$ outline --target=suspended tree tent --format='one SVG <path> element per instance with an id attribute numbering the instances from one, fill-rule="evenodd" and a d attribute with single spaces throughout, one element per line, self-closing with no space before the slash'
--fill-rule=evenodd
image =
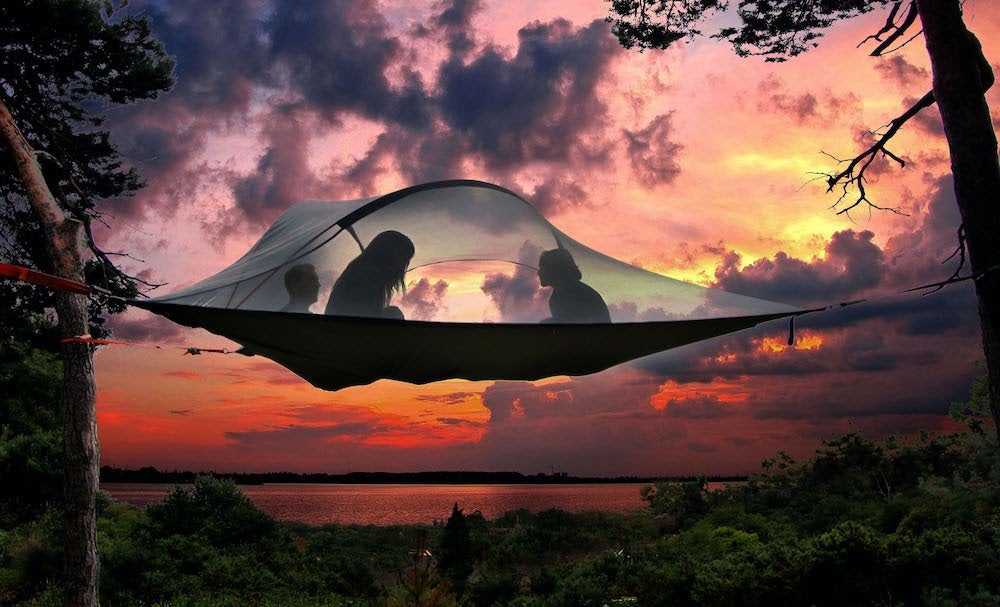
<path id="1" fill-rule="evenodd" d="M 291 206 L 243 257 L 217 274 L 169 295 L 130 303 L 191 327 L 200 327 L 241 344 L 246 351 L 272 359 L 321 389 L 334 390 L 386 378 L 419 384 L 448 378 L 533 380 L 551 376 L 589 374 L 643 356 L 805 312 L 794 307 L 686 283 L 634 267 L 586 247 L 554 228 L 528 201 L 501 187 L 484 182 L 460 180 L 423 184 L 378 197 L 342 202 L 304 201 Z M 406 280 L 408 292 L 396 301 L 406 320 L 325 315 L 326 299 L 339 274 L 381 231 L 396 230 L 411 238 L 415 249 Z M 612 323 L 545 323 L 549 288 L 540 287 L 536 271 L 542 250 L 567 249 L 579 267 L 583 282 L 595 289 L 608 305 Z M 306 314 L 278 311 L 289 301 L 283 276 L 291 267 L 310 263 L 317 271 L 321 285 L 319 299 Z M 429 292 L 434 298 L 415 298 Z"/>

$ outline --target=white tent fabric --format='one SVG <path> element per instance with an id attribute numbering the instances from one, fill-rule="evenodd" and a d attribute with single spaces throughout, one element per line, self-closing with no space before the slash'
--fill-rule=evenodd
<path id="1" fill-rule="evenodd" d="M 587 248 L 555 228 L 524 199 L 498 185 L 464 180 L 427 183 L 375 198 L 342 202 L 306 201 L 291 206 L 243 257 L 213 276 L 174 293 L 133 303 L 186 325 L 198 326 L 225 336 L 291 369 L 318 387 L 332 390 L 385 378 L 421 383 L 450 378 L 481 379 L 535 379 L 553 375 L 590 373 L 655 352 L 745 328 L 768 320 L 805 313 L 794 307 L 690 284 L 637 268 Z M 395 300 L 407 320 L 323 315 L 327 297 L 340 272 L 380 233 L 389 230 L 401 232 L 413 242 L 415 251 L 406 280 L 408 292 Z M 536 272 L 541 251 L 565 248 L 576 262 L 585 283 L 597 291 L 608 306 L 612 323 L 540 324 L 548 315 L 548 289 L 540 286 Z M 283 277 L 292 266 L 311 263 L 319 274 L 320 296 L 308 313 L 278 312 L 289 301 Z"/>

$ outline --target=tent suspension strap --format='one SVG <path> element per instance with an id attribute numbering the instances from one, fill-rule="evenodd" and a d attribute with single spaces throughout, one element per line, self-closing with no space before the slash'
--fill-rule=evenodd
<path id="1" fill-rule="evenodd" d="M 60 343 L 85 343 L 95 345 L 123 345 L 135 347 L 153 348 L 159 350 L 164 350 L 168 348 L 157 344 L 105 339 L 92 337 L 90 334 L 84 334 L 73 337 L 60 339 Z M 205 353 L 211 353 L 228 354 L 237 353 L 237 351 L 220 348 L 207 348 L 187 346 L 175 346 L 168 349 L 178 349 L 183 350 L 182 355 L 199 355 Z"/>
<path id="2" fill-rule="evenodd" d="M 34 284 L 65 292 L 87 295 L 101 294 L 107 296 L 113 296 L 110 292 L 102 288 L 88 285 L 82 283 L 7 263 L 0 263 L 0 276 Z"/>

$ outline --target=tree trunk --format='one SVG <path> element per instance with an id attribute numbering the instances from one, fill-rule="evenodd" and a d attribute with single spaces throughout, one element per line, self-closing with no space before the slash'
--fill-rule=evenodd
<path id="1" fill-rule="evenodd" d="M 981 74 L 982 52 L 977 40 L 968 31 L 963 21 L 959 0 L 918 0 L 917 4 L 933 72 L 933 89 L 941 115 L 950 152 L 956 198 L 965 231 L 970 264 L 973 274 L 983 274 L 975 283 L 984 349 L 988 371 L 990 408 L 994 420 L 1000 429 L 1000 269 L 1000 248 L 995 244 L 1000 231 L 1000 164 L 997 140 L 984 92 L 984 83 Z"/>
<path id="2" fill-rule="evenodd" d="M 98 564 L 96 541 L 96 495 L 98 490 L 99 456 L 96 428 L 96 395 L 92 351 L 87 343 L 64 343 L 62 348 L 63 376 L 62 403 L 64 426 L 64 544 L 65 606 L 70 607 L 96 607 Z M 52 267 L 48 269 L 58 276 L 84 283 L 82 224 L 59 206 L 45 182 L 34 151 L 21 133 L 5 103 L 0 98 L 0 137 L 12 153 L 30 205 L 40 220 L 46 240 L 47 251 Z M 88 321 L 88 302 L 85 295 L 59 292 L 56 305 L 60 334 L 64 339 L 87 333 Z"/>

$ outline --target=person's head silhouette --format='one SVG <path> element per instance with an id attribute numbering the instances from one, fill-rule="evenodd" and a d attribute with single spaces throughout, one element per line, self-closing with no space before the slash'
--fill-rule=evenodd
<path id="1" fill-rule="evenodd" d="M 539 256 L 538 275 L 541 286 L 553 288 L 549 300 L 549 306 L 552 316 L 542 322 L 589 323 L 611 323 L 608 309 L 603 299 L 598 292 L 582 281 L 582 274 L 574 259 L 568 250 L 560 248 L 545 251 Z"/>
<path id="2" fill-rule="evenodd" d="M 538 276 L 541 286 L 557 286 L 581 280 L 582 275 L 572 256 L 568 250 L 560 248 L 542 252 L 539 258 Z"/>
<path id="3" fill-rule="evenodd" d="M 415 252 L 414 245 L 408 237 L 397 231 L 390 230 L 379 233 L 369 244 L 361 255 L 371 266 L 385 272 L 380 278 L 386 279 L 386 284 L 392 287 L 398 286 L 401 288 L 407 267 Z"/>
<path id="4" fill-rule="evenodd" d="M 402 318 L 402 311 L 389 304 L 394 291 L 404 291 L 406 270 L 415 252 L 414 243 L 402 233 L 390 230 L 377 234 L 359 256 L 349 263 L 335 283 L 325 313 L 355 316 Z"/>
<path id="5" fill-rule="evenodd" d="M 289 301 L 280 311 L 299 312 L 309 312 L 309 306 L 317 301 L 319 292 L 320 284 L 316 270 L 312 264 L 299 264 L 290 268 L 284 275 L 284 284 L 289 296 Z"/>

